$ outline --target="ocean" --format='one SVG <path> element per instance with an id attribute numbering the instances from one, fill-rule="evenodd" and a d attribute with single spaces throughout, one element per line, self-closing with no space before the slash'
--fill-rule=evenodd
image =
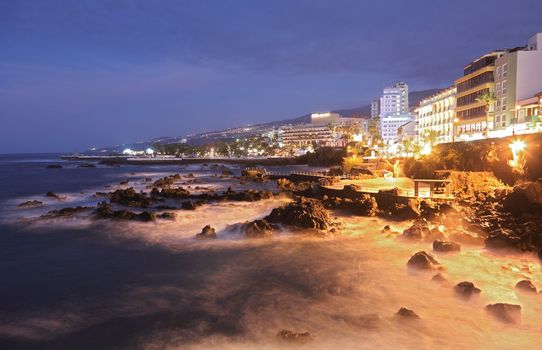
<path id="1" fill-rule="evenodd" d="M 520 294 L 513 287 L 518 280 L 528 277 L 540 288 L 542 281 L 539 261 L 532 255 L 497 255 L 477 246 L 464 245 L 461 253 L 437 255 L 447 281 L 439 283 L 432 281 L 433 272 L 414 273 L 406 268 L 407 259 L 418 250 L 431 251 L 431 242 L 406 243 L 394 236 L 381 234 L 381 228 L 388 223 L 398 232 L 408 227 L 410 222 L 391 222 L 378 218 L 356 217 L 338 211 L 332 214 L 345 226 L 337 236 L 325 238 L 286 230 L 270 238 L 248 239 L 232 229 L 230 225 L 260 218 L 290 199 L 282 197 L 254 202 L 221 202 L 205 204 L 194 211 L 177 210 L 175 220 L 159 220 L 150 223 L 91 219 L 91 211 L 69 218 L 44 219 L 39 217 L 50 210 L 76 206 L 94 206 L 103 199 L 95 194 L 129 186 L 146 191 L 146 177 L 156 178 L 175 173 L 193 173 L 198 183 L 182 185 L 192 191 L 256 188 L 277 190 L 274 183 L 240 184 L 238 180 L 220 177 L 222 168 L 202 164 L 186 166 L 133 166 L 82 168 L 78 162 L 62 161 L 58 155 L 0 155 L 0 349 L 264 349 L 287 348 L 328 349 L 332 348 L 395 349 L 487 349 L 538 348 L 542 341 L 542 296 Z M 504 324 L 488 317 L 484 306 L 495 301 L 522 305 L 521 323 Z M 452 289 L 455 284 L 465 280 L 474 282 L 483 292 L 471 300 L 459 299 Z M 276 336 L 282 329 L 310 333 L 310 340 L 292 343 Z M 218 232 L 217 240 L 198 240 L 193 237 L 208 223 Z M 395 314 L 400 307 L 412 309 L 420 316 L 419 320 L 400 320 Z M 37 199 L 44 204 L 36 208 L 20 208 L 19 203 Z M 62 199 L 44 196 L 49 191 L 56 192 Z M 228 165 L 235 175 L 240 173 L 241 167 Z M 47 169 L 50 164 L 62 165 L 61 169 Z"/>

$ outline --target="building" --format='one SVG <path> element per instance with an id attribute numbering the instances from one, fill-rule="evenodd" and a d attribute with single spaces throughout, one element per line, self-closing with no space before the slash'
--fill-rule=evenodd
<path id="1" fill-rule="evenodd" d="M 329 112 L 325 112 L 323 113 L 312 113 L 311 116 L 311 124 L 316 125 L 327 125 L 335 123 L 341 118 L 341 115 L 337 113 Z"/>
<path id="2" fill-rule="evenodd" d="M 380 118 L 390 115 L 394 115 L 405 114 L 409 112 L 408 97 L 408 85 L 404 82 L 398 82 L 391 87 L 387 87 L 383 89 L 383 93 L 380 99 Z"/>
<path id="3" fill-rule="evenodd" d="M 380 116 L 380 100 L 378 99 L 376 99 L 371 101 L 371 113 L 370 117 L 372 118 L 376 118 Z"/>
<path id="4" fill-rule="evenodd" d="M 517 101 L 515 111 L 515 120 L 512 126 L 512 134 L 520 134 L 536 132 L 542 132 L 542 91 L 532 97 Z"/>
<path id="5" fill-rule="evenodd" d="M 398 142 L 401 142 L 405 140 L 412 140 L 416 139 L 418 134 L 417 131 L 417 122 L 416 120 L 412 120 L 402 125 L 398 128 Z"/>
<path id="6" fill-rule="evenodd" d="M 381 117 L 380 122 L 382 139 L 387 143 L 390 144 L 398 141 L 398 132 L 400 127 L 409 122 L 415 119 L 413 115 L 408 113 L 402 113 L 404 114 L 389 115 Z"/>
<path id="7" fill-rule="evenodd" d="M 388 143 L 396 142 L 398 137 L 397 131 L 400 126 L 413 119 L 411 114 L 409 113 L 408 96 L 408 85 L 404 82 L 396 82 L 393 86 L 384 88 L 383 93 L 380 99 L 380 130 L 383 140 Z"/>
<path id="8" fill-rule="evenodd" d="M 313 146 L 331 146 L 334 140 L 332 132 L 327 125 L 300 124 L 302 125 L 293 125 L 282 127 L 282 142 L 284 146 L 296 148 L 309 148 Z"/>
<path id="9" fill-rule="evenodd" d="M 452 86 L 420 101 L 419 106 L 416 110 L 417 134 L 421 137 L 431 131 L 438 133 L 437 143 L 453 142 L 454 138 L 455 128 L 454 124 L 456 101 L 456 87 Z"/>
<path id="10" fill-rule="evenodd" d="M 495 62 L 505 51 L 499 50 L 484 55 L 465 66 L 463 76 L 455 80 L 456 94 L 456 116 L 458 120 L 456 128 L 456 135 L 463 140 L 483 138 L 487 136 L 487 132 L 493 128 L 493 121 L 491 116 L 493 111 L 493 104 L 478 100 L 481 95 L 494 93 L 494 78 Z"/>
<path id="11" fill-rule="evenodd" d="M 496 59 L 495 64 L 494 78 L 495 82 L 495 104 L 494 109 L 495 121 L 494 132 L 492 136 L 507 136 L 513 133 L 517 123 L 522 123 L 522 121 L 516 120 L 516 108 L 518 108 L 518 101 L 523 101 L 530 98 L 536 99 L 535 94 L 542 91 L 542 33 L 537 33 L 529 38 L 526 46 L 509 50 L 500 57 Z"/>

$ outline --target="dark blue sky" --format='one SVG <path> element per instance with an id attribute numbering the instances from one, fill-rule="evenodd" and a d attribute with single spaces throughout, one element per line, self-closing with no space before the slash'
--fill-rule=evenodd
<path id="1" fill-rule="evenodd" d="M 529 35 L 542 30 L 542 0 L 448 1 L 316 1 L 312 0 L 264 1 L 120 1 L 52 1 L 30 1 L 0 0 L 0 152 L 70 151 L 147 139 L 166 135 L 170 136 L 293 117 L 316 111 L 359 106 L 378 95 L 382 87 L 397 80 L 406 80 L 413 90 L 447 86 L 462 73 L 462 67 L 477 56 L 493 49 L 523 45 Z"/>

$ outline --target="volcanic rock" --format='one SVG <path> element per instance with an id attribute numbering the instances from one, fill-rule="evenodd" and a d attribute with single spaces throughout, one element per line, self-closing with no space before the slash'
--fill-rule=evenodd
<path id="1" fill-rule="evenodd" d="M 286 341 L 295 342 L 306 342 L 312 340 L 311 336 L 309 332 L 297 333 L 289 330 L 283 329 L 276 335 L 281 339 Z"/>
<path id="2" fill-rule="evenodd" d="M 454 287 L 456 293 L 464 297 L 469 298 L 473 295 L 475 294 L 479 294 L 481 291 L 479 288 L 475 287 L 475 285 L 471 282 L 468 281 L 464 281 L 459 283 Z"/>
<path id="3" fill-rule="evenodd" d="M 151 207 L 153 201 L 145 193 L 141 192 L 136 192 L 133 187 L 126 189 L 118 189 L 113 192 L 109 193 L 109 197 L 111 202 L 120 204 L 132 207 L 141 207 L 146 208 Z"/>
<path id="4" fill-rule="evenodd" d="M 19 204 L 18 203 L 18 207 L 26 208 L 30 208 L 42 206 L 44 204 L 40 201 L 36 200 L 29 200 L 31 201 L 26 201 Z"/>
<path id="5" fill-rule="evenodd" d="M 95 212 L 95 217 L 99 219 L 121 219 L 126 220 L 147 221 L 151 221 L 155 220 L 155 214 L 151 212 L 144 211 L 138 214 L 130 211 L 124 210 L 113 210 L 110 204 L 103 202 L 99 203 Z"/>
<path id="6" fill-rule="evenodd" d="M 438 268 L 440 265 L 436 259 L 431 255 L 423 251 L 419 251 L 412 256 L 407 263 L 407 266 L 411 268 L 423 270 L 428 270 Z"/>
<path id="7" fill-rule="evenodd" d="M 500 320 L 507 323 L 514 323 L 518 322 L 521 316 L 521 306 L 519 305 L 504 303 L 498 303 L 494 304 L 490 304 L 486 306 L 486 310 L 490 313 L 495 317 Z"/>
<path id="8" fill-rule="evenodd" d="M 50 218 L 65 217 L 69 217 L 73 216 L 78 213 L 88 210 L 93 208 L 89 207 L 78 206 L 76 207 L 72 207 L 64 208 L 56 210 L 52 210 L 41 216 L 43 218 Z"/>
<path id="9" fill-rule="evenodd" d="M 357 215 L 368 216 L 373 216 L 377 215 L 378 211 L 378 206 L 377 202 L 375 198 L 367 194 L 363 194 L 360 198 L 355 200 L 353 203 L 354 211 Z"/>
<path id="10" fill-rule="evenodd" d="M 461 250 L 461 246 L 455 242 L 439 240 L 435 240 L 433 243 L 433 249 L 434 251 L 443 252 L 456 252 Z"/>
<path id="11" fill-rule="evenodd" d="M 64 198 L 62 197 L 57 194 L 53 192 L 49 191 L 50 192 L 47 192 L 45 196 L 48 197 L 49 197 L 61 200 L 62 199 Z"/>
<path id="12" fill-rule="evenodd" d="M 50 164 L 45 167 L 48 169 L 57 169 L 62 168 L 62 165 L 56 164 Z"/>
<path id="13" fill-rule="evenodd" d="M 157 215 L 157 218 L 163 219 L 174 220 L 176 215 L 172 212 L 164 212 L 161 214 Z"/>
<path id="14" fill-rule="evenodd" d="M 533 293 L 537 293 L 537 289 L 534 285 L 530 280 L 520 280 L 515 286 L 515 288 L 519 289 L 526 292 Z"/>
<path id="15" fill-rule="evenodd" d="M 244 224 L 242 229 L 246 237 L 253 238 L 258 238 L 267 236 L 271 234 L 279 228 L 277 226 L 269 223 L 265 220 L 257 220 Z"/>
<path id="16" fill-rule="evenodd" d="M 421 221 L 423 222 L 418 222 L 414 223 L 411 227 L 404 230 L 403 233 L 403 237 L 413 240 L 420 240 L 424 238 L 429 232 L 429 227 L 426 222 Z"/>
<path id="17" fill-rule="evenodd" d="M 441 274 L 443 273 L 438 273 L 434 275 L 431 280 L 437 282 L 442 282 L 446 281 L 446 278 Z"/>
<path id="18" fill-rule="evenodd" d="M 209 225 L 206 225 L 202 230 L 201 232 L 196 235 L 196 238 L 212 238 L 212 239 L 216 238 L 216 232 L 215 228 Z"/>
<path id="19" fill-rule="evenodd" d="M 402 307 L 397 311 L 396 315 L 401 318 L 406 319 L 420 319 L 419 315 L 417 315 L 414 311 L 404 307 Z"/>
<path id="20" fill-rule="evenodd" d="M 271 223 L 277 223 L 294 226 L 302 228 L 317 229 L 326 229 L 331 226 L 332 222 L 328 212 L 324 207 L 320 201 L 308 199 L 302 197 L 296 201 L 275 209 L 264 219 Z"/>

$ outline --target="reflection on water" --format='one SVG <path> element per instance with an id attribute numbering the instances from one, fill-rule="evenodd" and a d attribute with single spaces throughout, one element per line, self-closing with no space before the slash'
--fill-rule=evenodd
<path id="1" fill-rule="evenodd" d="M 311 333 L 312 341 L 294 346 L 298 348 L 323 349 L 338 348 L 479 349 L 537 348 L 542 341 L 542 296 L 517 293 L 513 286 L 521 279 L 528 278 L 540 288 L 542 284 L 539 262 L 531 256 L 512 257 L 492 254 L 477 247 L 464 247 L 459 254 L 436 254 L 447 280 L 441 283 L 430 281 L 434 273 L 411 273 L 406 268 L 406 261 L 417 250 L 431 251 L 431 243 L 406 243 L 379 232 L 386 222 L 378 219 L 345 216 L 335 213 L 346 224 L 342 234 L 333 238 L 318 238 L 305 235 L 284 233 L 271 239 L 248 240 L 226 230 L 226 225 L 263 216 L 286 200 L 281 198 L 253 203 L 210 203 L 192 212 L 179 211 L 176 220 L 145 223 L 92 222 L 77 219 L 26 226 L 2 226 L 0 261 L 0 275 L 5 276 L 0 291 L 0 337 L 5 349 L 23 345 L 35 348 L 181 348 L 254 349 L 291 347 L 275 335 L 282 329 Z M 484 306 L 495 301 L 522 305 L 521 324 L 506 325 L 487 317 Z M 452 287 L 460 281 L 473 281 L 483 292 L 469 300 L 457 298 Z M 218 239 L 209 241 L 191 238 L 207 223 L 218 228 Z M 412 309 L 422 318 L 418 321 L 404 322 L 393 315 L 401 307 Z M 399 231 L 408 224 L 391 223 Z"/>

